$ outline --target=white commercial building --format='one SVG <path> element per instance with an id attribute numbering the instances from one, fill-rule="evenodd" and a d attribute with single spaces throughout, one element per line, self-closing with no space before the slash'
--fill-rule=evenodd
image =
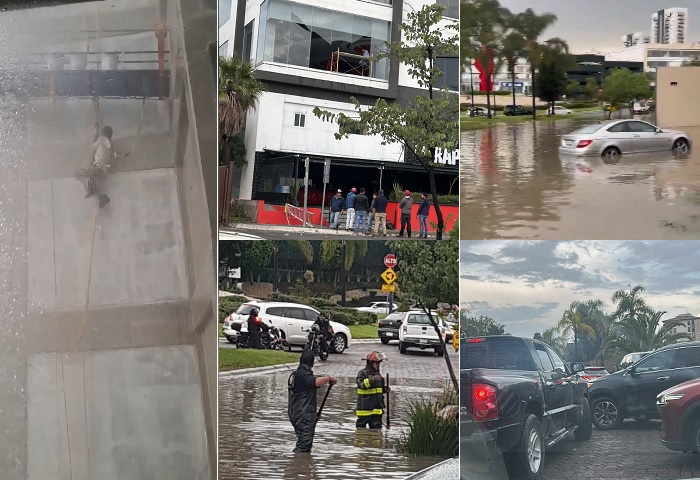
<path id="1" fill-rule="evenodd" d="M 219 54 L 226 56 L 238 55 L 254 64 L 257 77 L 265 83 L 266 88 L 256 109 L 248 113 L 244 135 L 248 164 L 234 172 L 232 194 L 234 198 L 269 200 L 276 195 L 295 194 L 304 177 L 305 159 L 309 157 L 309 191 L 328 182 L 328 191 L 364 186 L 370 192 L 383 188 L 387 192 L 395 181 L 412 190 L 427 189 L 427 176 L 417 160 L 409 158 L 398 144 L 383 145 L 380 137 L 368 135 L 360 129 L 346 139 L 336 140 L 337 124 L 323 121 L 312 113 L 315 107 L 357 118 L 355 108 L 349 99 L 354 96 L 363 105 L 373 105 L 379 97 L 391 102 L 404 102 L 427 93 L 409 74 L 406 66 L 391 58 L 368 62 L 363 59 L 364 50 L 373 55 L 385 48 L 386 42 L 397 41 L 401 35 L 398 25 L 407 18 L 407 12 L 417 10 L 436 0 L 337 0 L 332 6 L 321 0 L 219 0 Z M 436 66 L 446 73 L 439 84 L 457 93 L 459 89 L 459 61 L 456 57 L 437 58 Z M 446 191 L 450 182 L 459 174 L 455 157 L 437 174 L 438 190 Z M 446 7 L 444 24 L 458 21 L 459 0 L 437 0 Z"/>
<path id="2" fill-rule="evenodd" d="M 647 43 L 651 43 L 651 38 L 643 32 L 638 32 L 634 33 L 630 33 L 622 37 L 622 42 L 625 47 L 629 47 L 641 44 Z"/>
<path id="3" fill-rule="evenodd" d="M 700 44 L 663 44 L 652 43 L 648 44 L 640 44 L 614 52 L 606 53 L 606 61 L 620 61 L 643 62 L 645 71 L 653 71 L 659 67 L 668 67 L 681 66 L 684 62 L 692 60 L 700 56 Z"/>
<path id="4" fill-rule="evenodd" d="M 651 27 L 651 42 L 659 44 L 684 44 L 688 39 L 688 9 L 675 7 L 661 10 L 652 14 Z"/>

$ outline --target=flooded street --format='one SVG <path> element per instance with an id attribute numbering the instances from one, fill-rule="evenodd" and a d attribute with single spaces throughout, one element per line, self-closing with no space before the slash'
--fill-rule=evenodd
<path id="1" fill-rule="evenodd" d="M 461 239 L 519 238 L 530 239 L 673 239 L 696 238 L 700 231 L 700 159 L 695 152 L 684 158 L 675 158 L 669 153 L 624 156 L 617 164 L 605 164 L 601 158 L 559 158 L 558 151 L 561 136 L 601 118 L 598 113 L 583 118 L 510 124 L 497 124 L 482 130 L 463 131 L 461 135 Z M 688 130 L 692 140 L 700 139 L 700 131 Z"/>
<path id="2" fill-rule="evenodd" d="M 287 416 L 287 381 L 290 371 L 260 375 L 240 376 L 219 380 L 219 479 L 224 480 L 245 480 L 261 478 L 260 472 L 266 472 L 266 479 L 324 479 L 404 479 L 409 475 L 439 462 L 444 459 L 432 457 L 411 458 L 396 451 L 396 444 L 407 427 L 404 420 L 410 400 L 435 399 L 443 390 L 446 380 L 441 374 L 446 371 L 444 359 L 421 352 L 401 356 L 393 346 L 382 347 L 390 359 L 383 373 L 390 372 L 391 395 L 390 404 L 391 428 L 377 432 L 366 430 L 357 431 L 355 427 L 356 388 L 354 374 L 362 367 L 361 356 L 372 349 L 372 345 L 357 345 L 342 355 L 332 355 L 326 363 L 316 362 L 314 374 L 332 374 L 337 376 L 339 383 L 332 388 L 317 427 L 311 455 L 293 454 L 296 438 Z M 319 407 L 327 386 L 319 389 L 318 400 Z"/>

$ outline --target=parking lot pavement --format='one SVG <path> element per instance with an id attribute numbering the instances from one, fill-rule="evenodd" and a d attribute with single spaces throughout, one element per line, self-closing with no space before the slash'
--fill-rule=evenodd
<path id="1" fill-rule="evenodd" d="M 626 421 L 619 430 L 604 431 L 594 428 L 592 437 L 589 441 L 579 442 L 572 439 L 561 442 L 548 450 L 546 454 L 543 480 L 561 480 L 564 471 L 567 479 L 627 479 L 644 480 L 648 479 L 663 480 L 685 479 L 700 477 L 700 456 L 692 453 L 673 452 L 662 445 L 660 441 L 660 420 L 645 422 Z"/>
<path id="2" fill-rule="evenodd" d="M 409 349 L 406 355 L 399 354 L 398 342 L 392 342 L 388 345 L 384 345 L 377 341 L 373 343 L 354 344 L 341 355 L 330 355 L 328 361 L 324 362 L 316 361 L 314 371 L 318 374 L 329 374 L 339 377 L 355 377 L 359 369 L 363 368 L 365 364 L 363 358 L 372 351 L 382 352 L 388 357 L 388 361 L 383 363 L 381 370 L 383 374 L 389 373 L 391 379 L 447 379 L 448 375 L 444 358 L 436 356 L 432 350 L 425 351 Z M 456 371 L 458 370 L 458 358 L 453 349 L 448 348 L 448 353 Z"/>
<path id="3" fill-rule="evenodd" d="M 388 358 L 387 362 L 382 364 L 381 372 L 390 374 L 390 379 L 419 379 L 444 380 L 448 378 L 447 370 L 444 358 L 436 356 L 432 350 L 409 349 L 406 355 L 400 355 L 398 348 L 398 342 L 392 342 L 385 346 L 379 340 L 372 342 L 353 343 L 343 354 L 331 354 L 326 362 L 321 362 L 317 357 L 314 366 L 314 372 L 321 375 L 329 374 L 339 378 L 354 378 L 359 370 L 364 367 L 365 363 L 362 359 L 370 352 L 377 351 L 384 353 Z M 457 372 L 459 368 L 458 363 L 459 359 L 453 348 L 449 345 L 446 351 L 450 358 L 454 368 Z M 225 340 L 219 340 L 220 348 L 236 348 Z M 291 351 L 300 354 L 302 350 L 296 348 Z"/>

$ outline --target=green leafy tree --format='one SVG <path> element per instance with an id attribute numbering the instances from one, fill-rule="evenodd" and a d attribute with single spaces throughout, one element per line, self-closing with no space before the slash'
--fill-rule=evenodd
<path id="1" fill-rule="evenodd" d="M 469 317 L 467 310 L 462 310 L 460 313 L 461 318 L 460 325 L 460 332 L 462 336 L 473 337 L 487 335 L 506 335 L 505 325 L 498 323 L 492 318 L 487 316 Z"/>
<path id="2" fill-rule="evenodd" d="M 229 143 L 230 139 L 236 137 L 244 126 L 246 112 L 250 109 L 255 109 L 260 96 L 265 90 L 264 85 L 255 77 L 252 64 L 237 57 L 228 58 L 219 56 L 218 109 L 219 132 L 221 143 Z M 223 163 L 228 165 L 231 159 L 231 148 L 222 148 Z"/>
<path id="3" fill-rule="evenodd" d="M 363 256 L 367 253 L 368 247 L 367 241 L 351 241 L 325 240 L 320 243 L 320 259 L 324 266 L 337 266 L 338 268 L 334 276 L 334 288 L 337 288 L 339 281 L 341 289 L 341 304 L 345 307 L 346 299 L 346 285 L 348 273 L 346 273 L 351 271 L 356 258 Z"/>
<path id="4" fill-rule="evenodd" d="M 530 65 L 530 74 L 532 81 L 533 92 L 537 91 L 537 81 L 536 72 L 540 65 L 544 48 L 546 44 L 564 43 L 564 41 L 558 38 L 549 39 L 544 44 L 540 43 L 540 38 L 546 30 L 554 24 L 557 20 L 557 16 L 551 13 L 546 13 L 539 15 L 531 8 L 527 8 L 524 12 L 519 13 L 514 16 L 513 23 L 514 29 L 524 38 L 526 55 Z M 532 102 L 533 118 L 536 118 L 536 96 L 533 94 Z"/>
<path id="5" fill-rule="evenodd" d="M 561 330 L 558 326 L 554 326 L 547 329 L 542 332 L 542 341 L 549 345 L 561 354 L 565 354 L 567 342 Z"/>
<path id="6" fill-rule="evenodd" d="M 597 98 L 599 90 L 598 84 L 594 78 L 588 77 L 586 85 L 584 89 L 584 93 L 588 99 L 592 100 Z"/>
<path id="7" fill-rule="evenodd" d="M 431 312 L 431 308 L 436 310 L 438 302 L 453 304 L 458 303 L 459 295 L 459 241 L 451 238 L 440 242 L 417 242 L 391 241 L 386 243 L 396 252 L 399 279 L 397 280 L 402 296 L 411 299 L 429 316 L 431 322 L 441 341 L 444 357 L 450 377 L 455 389 L 459 388 L 457 379 L 449 357 L 448 352 L 439 328 L 438 319 Z"/>
<path id="8" fill-rule="evenodd" d="M 649 81 L 644 73 L 635 73 L 625 68 L 615 69 L 604 81 L 601 99 L 606 102 L 609 102 L 613 108 L 619 110 L 623 107 L 630 109 L 630 114 L 632 114 L 632 109 L 631 102 L 639 98 L 648 98 L 651 94 L 651 90 Z"/>
<path id="9" fill-rule="evenodd" d="M 696 55 L 694 57 L 690 59 L 683 62 L 682 66 L 685 67 L 696 67 L 700 66 L 700 56 Z"/>
<path id="10" fill-rule="evenodd" d="M 612 316 L 613 319 L 617 320 L 621 320 L 627 317 L 634 317 L 641 313 L 647 313 L 651 311 L 645 300 L 640 296 L 646 289 L 640 285 L 632 286 L 629 291 L 621 290 L 614 292 L 612 299 L 613 304 L 616 305 L 616 309 Z"/>
<path id="11" fill-rule="evenodd" d="M 582 91 L 579 83 L 575 81 L 569 81 L 565 87 L 565 93 L 568 100 L 574 99 L 581 95 Z"/>
<path id="12" fill-rule="evenodd" d="M 674 327 L 683 326 L 683 321 L 665 321 L 662 326 L 661 317 L 667 313 L 663 311 L 656 312 L 648 309 L 646 310 L 639 310 L 633 315 L 626 316 L 612 327 L 609 335 L 604 342 L 603 350 L 607 358 L 616 362 L 623 356 L 628 353 L 642 351 L 649 351 L 669 344 L 692 339 L 687 332 L 674 333 Z"/>
<path id="13" fill-rule="evenodd" d="M 437 149 L 449 152 L 455 151 L 459 146 L 458 100 L 445 89 L 439 91 L 435 85 L 444 74 L 435 64 L 436 58 L 456 56 L 458 52 L 458 41 L 457 22 L 448 22 L 447 26 L 442 26 L 444 6 L 433 4 L 407 14 L 407 22 L 400 25 L 403 36 L 402 41 L 388 44 L 386 52 L 380 52 L 376 58 L 395 58 L 407 67 L 409 75 L 423 88 L 427 88 L 427 95 L 420 95 L 405 104 L 378 99 L 373 106 L 366 108 L 354 97 L 349 98 L 355 107 L 358 117 L 350 117 L 342 113 L 335 113 L 314 107 L 314 115 L 326 121 L 332 121 L 346 127 L 351 124 L 364 126 L 368 135 L 381 135 L 384 144 L 397 143 L 403 146 L 405 153 L 416 159 L 428 174 L 433 207 L 437 218 L 436 240 L 441 240 L 444 228 L 444 219 L 438 198 L 435 170 L 442 166 L 435 161 Z M 336 139 L 347 138 L 349 134 L 347 128 L 335 134 Z"/>
<path id="14" fill-rule="evenodd" d="M 545 46 L 542 50 L 539 66 L 539 75 L 536 90 L 537 96 L 543 101 L 549 103 L 549 109 L 553 110 L 555 103 L 560 97 L 566 93 L 567 80 L 566 75 L 567 69 L 571 67 L 573 63 L 572 57 L 568 52 L 568 45 L 565 43 L 553 42 Z"/>

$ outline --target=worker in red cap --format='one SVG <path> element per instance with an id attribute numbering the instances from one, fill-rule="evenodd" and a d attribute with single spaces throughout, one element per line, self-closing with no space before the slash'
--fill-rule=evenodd
<path id="1" fill-rule="evenodd" d="M 364 358 L 367 366 L 358 372 L 356 379 L 358 389 L 357 392 L 356 427 L 360 428 L 381 429 L 385 405 L 384 400 L 384 394 L 389 391 L 389 387 L 385 386 L 385 381 L 380 372 L 380 365 L 382 361 L 387 360 L 386 356 L 380 352 L 373 351 Z"/>
<path id="2" fill-rule="evenodd" d="M 400 218 L 401 224 L 401 228 L 398 237 L 403 237 L 404 229 L 408 230 L 407 231 L 407 237 L 410 238 L 411 236 L 411 216 L 413 204 L 413 200 L 408 189 L 404 193 L 405 195 L 399 204 L 399 208 L 401 212 Z"/>

